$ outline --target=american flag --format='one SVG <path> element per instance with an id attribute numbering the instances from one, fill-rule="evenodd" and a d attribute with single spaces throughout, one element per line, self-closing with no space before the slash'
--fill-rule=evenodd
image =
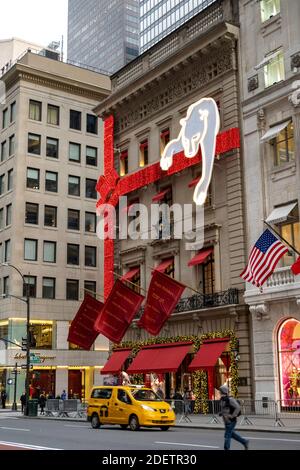
<path id="1" fill-rule="evenodd" d="M 278 262 L 283 255 L 288 252 L 288 248 L 283 244 L 267 229 L 264 232 L 257 241 L 251 251 L 248 262 L 246 267 L 240 276 L 247 282 L 251 282 L 258 287 L 261 287 L 267 279 L 273 272 Z"/>

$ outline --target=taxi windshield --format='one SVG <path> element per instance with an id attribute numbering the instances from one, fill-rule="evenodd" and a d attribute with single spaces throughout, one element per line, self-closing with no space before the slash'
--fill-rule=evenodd
<path id="1" fill-rule="evenodd" d="M 159 397 L 151 390 L 139 389 L 141 390 L 131 390 L 131 393 L 135 400 L 140 401 L 161 401 L 163 400 Z"/>

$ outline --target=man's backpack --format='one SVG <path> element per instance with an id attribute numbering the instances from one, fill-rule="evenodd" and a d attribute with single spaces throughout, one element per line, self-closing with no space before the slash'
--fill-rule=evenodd
<path id="1" fill-rule="evenodd" d="M 230 399 L 229 399 L 230 397 L 229 396 L 225 396 L 224 399 L 225 399 L 226 407 L 228 407 L 230 411 L 231 416 L 232 414 L 235 410 L 235 409 L 230 403 Z M 240 411 L 238 412 L 237 416 L 238 418 L 241 414 L 241 404 L 240 400 L 236 399 L 235 399 L 239 405 L 240 407 Z"/>

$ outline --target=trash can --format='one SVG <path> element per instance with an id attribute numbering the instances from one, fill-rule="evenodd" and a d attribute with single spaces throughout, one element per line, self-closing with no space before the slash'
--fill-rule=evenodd
<path id="1" fill-rule="evenodd" d="M 28 401 L 28 416 L 37 416 L 38 414 L 38 399 L 32 399 Z"/>

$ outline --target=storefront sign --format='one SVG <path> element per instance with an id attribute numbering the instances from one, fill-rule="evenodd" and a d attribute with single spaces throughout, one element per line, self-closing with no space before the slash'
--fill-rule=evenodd
<path id="1" fill-rule="evenodd" d="M 55 356 L 49 356 L 43 355 L 37 352 L 38 353 L 34 353 L 35 355 L 36 361 L 39 359 L 39 363 L 43 363 L 47 360 L 53 360 L 57 357 Z M 26 354 L 17 353 L 16 355 L 15 353 L 14 359 L 17 360 L 26 359 Z M 32 358 L 31 356 L 30 361 L 31 363 L 36 362 L 34 361 L 32 359 Z"/>
<path id="2" fill-rule="evenodd" d="M 77 345 L 85 350 L 89 350 L 96 339 L 99 333 L 95 330 L 94 326 L 97 319 L 103 307 L 103 303 L 97 300 L 90 295 L 86 295 L 75 317 L 72 322 L 69 330 L 68 341 Z"/>
<path id="3" fill-rule="evenodd" d="M 143 316 L 137 324 L 153 335 L 158 335 L 161 329 L 175 308 L 185 288 L 185 286 L 165 274 L 155 270 L 149 287 L 147 299 Z"/>
<path id="4" fill-rule="evenodd" d="M 95 324 L 95 329 L 112 341 L 116 343 L 120 342 L 129 326 L 139 309 L 144 299 L 144 297 L 126 286 L 122 281 L 117 280 L 105 304 L 99 317 Z"/>

